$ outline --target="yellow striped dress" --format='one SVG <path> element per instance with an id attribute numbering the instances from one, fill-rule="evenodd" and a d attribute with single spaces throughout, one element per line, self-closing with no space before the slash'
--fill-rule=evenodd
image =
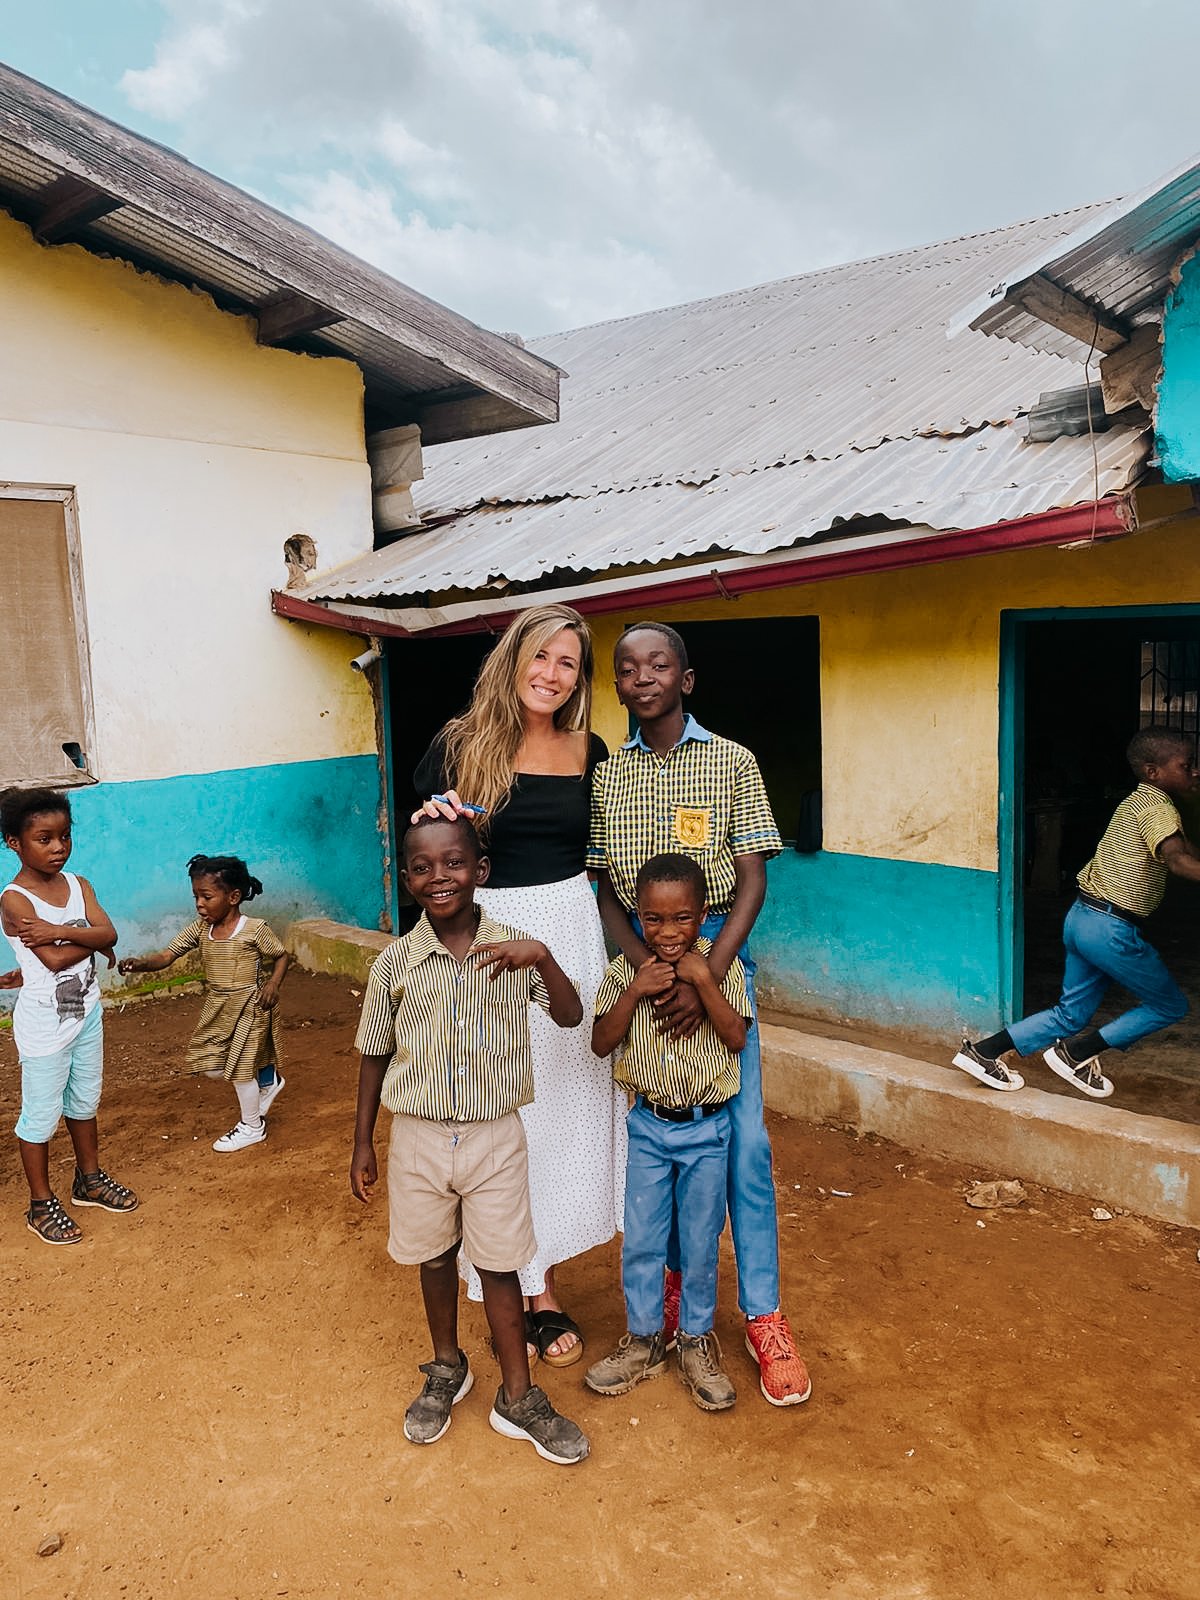
<path id="1" fill-rule="evenodd" d="M 188 1070 L 196 1074 L 219 1068 L 227 1081 L 248 1082 L 268 1063 L 281 1068 L 278 1007 L 265 1012 L 256 1001 L 284 947 L 264 919 L 243 917 L 229 939 L 212 939 L 208 925 L 197 917 L 166 947 L 176 957 L 200 949 L 207 994 L 185 1058 Z"/>

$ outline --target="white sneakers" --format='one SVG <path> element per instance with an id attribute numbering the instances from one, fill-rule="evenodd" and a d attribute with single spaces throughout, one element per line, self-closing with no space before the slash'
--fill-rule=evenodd
<path id="1" fill-rule="evenodd" d="M 286 1084 L 286 1080 L 276 1070 L 276 1075 L 272 1084 L 260 1090 L 260 1097 L 259 1104 L 261 1116 L 265 1117 L 272 1104 Z"/>
<path id="2" fill-rule="evenodd" d="M 239 1121 L 235 1127 L 214 1142 L 213 1149 L 218 1152 L 225 1153 L 242 1150 L 263 1141 L 266 1136 L 266 1123 L 260 1118 L 258 1125 L 254 1126 Z"/>

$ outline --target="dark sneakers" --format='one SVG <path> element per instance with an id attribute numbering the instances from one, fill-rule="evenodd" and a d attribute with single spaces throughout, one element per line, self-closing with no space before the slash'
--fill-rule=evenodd
<path id="1" fill-rule="evenodd" d="M 953 1058 L 953 1065 L 992 1089 L 1003 1091 L 1015 1091 L 1024 1087 L 1024 1079 L 1018 1072 L 1006 1066 L 1002 1060 L 984 1055 L 965 1037 L 960 1048 Z"/>
<path id="2" fill-rule="evenodd" d="M 420 1394 L 407 1409 L 403 1429 L 406 1438 L 417 1444 L 431 1444 L 440 1439 L 450 1427 L 452 1407 L 470 1391 L 474 1380 L 465 1355 L 460 1349 L 458 1364 L 452 1365 L 435 1361 L 419 1365 L 419 1370 L 427 1376 Z"/>
<path id="3" fill-rule="evenodd" d="M 519 1400 L 510 1404 L 506 1400 L 503 1386 L 499 1389 L 488 1421 L 492 1428 L 505 1437 L 530 1441 L 541 1458 L 557 1464 L 576 1464 L 589 1454 L 589 1441 L 576 1425 L 556 1412 L 548 1397 L 541 1388 L 534 1385 Z"/>
<path id="4" fill-rule="evenodd" d="M 664 1371 L 667 1363 L 664 1331 L 647 1337 L 624 1334 L 613 1352 L 589 1368 L 584 1377 L 585 1384 L 596 1393 L 609 1396 L 626 1394 L 644 1380 L 656 1377 Z"/>
<path id="5" fill-rule="evenodd" d="M 1043 1053 L 1043 1059 L 1053 1072 L 1073 1087 L 1089 1097 L 1101 1099 L 1110 1097 L 1114 1091 L 1114 1084 L 1102 1074 L 1098 1055 L 1077 1062 L 1069 1051 L 1064 1041 L 1060 1039 Z"/>

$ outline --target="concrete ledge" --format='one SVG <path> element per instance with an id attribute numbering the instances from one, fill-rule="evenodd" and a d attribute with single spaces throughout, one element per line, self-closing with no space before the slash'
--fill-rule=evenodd
<path id="1" fill-rule="evenodd" d="M 322 919 L 310 919 L 289 924 L 284 937 L 285 947 L 296 962 L 309 971 L 340 976 L 365 984 L 372 964 L 381 951 L 394 940 L 392 935 Z"/>
<path id="2" fill-rule="evenodd" d="M 957 1160 L 999 1176 L 1024 1178 L 1047 1187 L 1116 1205 L 1141 1215 L 1176 1224 L 1200 1228 L 1200 1128 L 1028 1088 L 1010 1095 L 989 1091 L 953 1069 L 779 1026 L 762 1026 L 764 1101 L 773 1109 L 798 1119 L 844 1126 L 886 1137 L 910 1150 Z"/>

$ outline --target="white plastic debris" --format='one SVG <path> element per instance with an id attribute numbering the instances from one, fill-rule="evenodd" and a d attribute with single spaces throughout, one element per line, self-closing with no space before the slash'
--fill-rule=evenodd
<path id="1" fill-rule="evenodd" d="M 1023 1205 L 1028 1197 L 1023 1185 L 1018 1180 L 994 1180 L 996 1181 L 974 1183 L 965 1193 L 964 1198 L 968 1206 L 978 1209 L 1013 1208 Z"/>
<path id="2" fill-rule="evenodd" d="M 841 1198 L 849 1198 L 853 1197 L 853 1192 L 836 1189 L 831 1189 L 830 1191 L 831 1195 Z"/>
<path id="3" fill-rule="evenodd" d="M 1113 1220 L 1113 1213 L 1104 1207 L 1096 1207 L 1092 1209 L 1091 1214 L 1094 1220 L 1101 1221 Z"/>

